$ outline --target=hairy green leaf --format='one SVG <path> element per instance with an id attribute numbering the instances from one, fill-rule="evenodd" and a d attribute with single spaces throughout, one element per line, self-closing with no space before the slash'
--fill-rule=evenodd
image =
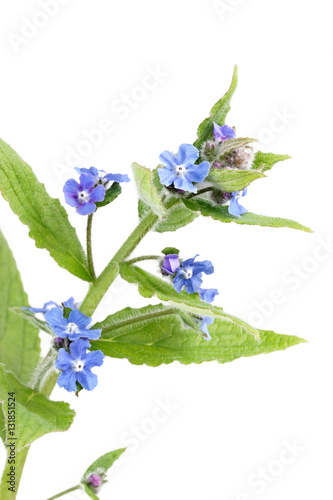
<path id="1" fill-rule="evenodd" d="M 261 341 L 257 342 L 252 336 L 247 334 L 237 323 L 231 323 L 223 318 L 215 320 L 209 329 L 212 338 L 209 342 L 202 337 L 193 329 L 187 326 L 177 310 L 159 305 L 136 309 L 127 308 L 107 318 L 95 326 L 103 329 L 101 339 L 92 343 L 92 350 L 101 349 L 105 355 L 115 358 L 126 358 L 133 364 L 145 364 L 151 366 L 157 366 L 178 361 L 183 364 L 198 363 L 215 360 L 221 363 L 229 362 L 238 358 L 281 350 L 306 341 L 294 336 L 280 335 L 273 332 L 260 330 Z"/>
<path id="2" fill-rule="evenodd" d="M 251 143 L 256 142 L 256 139 L 250 138 L 235 138 L 227 140 L 226 140 L 221 143 L 220 144 L 218 151 L 220 151 L 220 156 L 223 156 L 233 151 L 246 145 Z"/>
<path id="3" fill-rule="evenodd" d="M 184 227 L 190 223 L 200 215 L 185 207 L 181 202 L 177 203 L 178 198 L 174 198 L 174 204 L 167 212 L 166 216 L 162 219 L 154 226 L 154 230 L 159 233 L 175 231 L 179 228 Z M 141 219 L 145 217 L 150 209 L 148 205 L 141 200 L 139 200 L 138 208 L 139 218 Z"/>
<path id="4" fill-rule="evenodd" d="M 179 249 L 178 249 L 174 247 L 166 247 L 160 252 L 164 254 L 164 255 L 175 254 L 179 255 L 180 252 Z"/>
<path id="5" fill-rule="evenodd" d="M 50 197 L 47 193 L 43 184 L 38 181 L 32 170 L 10 146 L 0 139 L 0 190 L 5 200 L 9 202 L 11 209 L 20 218 L 21 222 L 29 227 L 29 236 L 35 240 L 37 247 L 46 249 L 58 264 L 76 276 L 86 281 L 92 281 L 88 268 L 86 256 L 74 228 L 70 224 L 65 210 L 58 200 Z"/>
<path id="6" fill-rule="evenodd" d="M 73 420 L 75 413 L 70 409 L 68 404 L 63 402 L 53 402 L 40 393 L 36 393 L 31 389 L 20 383 L 13 373 L 6 369 L 4 365 L 0 365 L 0 405 L 4 416 L 6 432 L 5 434 L 6 442 L 12 439 L 8 432 L 8 393 L 15 393 L 16 421 L 15 437 L 17 438 L 16 445 L 17 451 L 29 445 L 34 441 L 47 433 L 67 430 L 70 426 Z"/>
<path id="7" fill-rule="evenodd" d="M 132 163 L 132 167 L 139 195 L 139 196 L 151 209 L 155 213 L 161 217 L 163 217 L 166 213 L 165 207 L 161 201 L 156 188 L 153 182 L 152 175 L 151 171 L 145 167 L 141 166 L 136 163 Z"/>
<path id="8" fill-rule="evenodd" d="M 144 297 L 149 298 L 155 295 L 161 300 L 167 302 L 173 306 L 196 315 L 209 316 L 216 318 L 223 318 L 227 322 L 236 323 L 248 333 L 250 333 L 259 339 L 258 331 L 238 318 L 236 318 L 223 312 L 222 308 L 209 304 L 200 300 L 198 293 L 192 294 L 188 294 L 185 290 L 180 293 L 175 291 L 171 284 L 138 267 L 124 263 L 120 265 L 120 273 L 123 279 L 129 282 L 138 284 L 139 293 Z"/>
<path id="9" fill-rule="evenodd" d="M 200 211 L 203 216 L 209 216 L 216 220 L 223 222 L 234 222 L 237 224 L 241 224 L 265 226 L 279 228 L 291 228 L 305 231 L 306 232 L 313 232 L 310 228 L 304 226 L 294 221 L 287 219 L 264 216 L 254 214 L 249 212 L 238 218 L 229 214 L 227 206 L 216 205 L 206 200 L 195 198 L 190 199 L 182 199 L 185 205 L 192 210 Z"/>
<path id="10" fill-rule="evenodd" d="M 23 287 L 19 272 L 16 266 L 16 263 L 9 247 L 2 233 L 0 231 L 0 342 L 0 362 L 5 364 L 9 369 L 13 371 L 22 382 L 28 384 L 35 369 L 39 361 L 40 353 L 40 348 L 39 329 L 28 323 L 21 317 L 8 309 L 14 306 L 28 306 L 27 297 Z"/>
<path id="11" fill-rule="evenodd" d="M 231 99 L 236 89 L 238 81 L 237 66 L 235 66 L 231 84 L 228 91 L 226 93 L 213 107 L 211 111 L 210 116 L 203 121 L 199 126 L 197 132 L 198 138 L 194 144 L 194 146 L 200 149 L 202 144 L 207 140 L 213 137 L 213 125 L 215 121 L 220 126 L 225 124 L 225 119 L 230 109 L 230 105 Z"/>
<path id="12" fill-rule="evenodd" d="M 261 170 L 259 171 L 264 172 L 271 169 L 277 162 L 289 159 L 292 158 L 288 155 L 282 155 L 270 153 L 264 153 L 260 151 L 258 151 L 255 155 L 252 167 L 252 169 L 257 170 Z"/>
<path id="13" fill-rule="evenodd" d="M 236 191 L 240 191 L 247 187 L 250 183 L 259 178 L 266 177 L 263 173 L 253 170 L 240 170 L 236 169 L 232 170 L 226 169 L 216 169 L 211 169 L 209 175 L 205 180 L 210 182 L 218 189 L 222 191 L 231 192 Z"/>

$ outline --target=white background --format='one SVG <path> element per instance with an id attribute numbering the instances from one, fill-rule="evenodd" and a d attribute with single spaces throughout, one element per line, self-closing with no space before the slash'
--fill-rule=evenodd
<path id="1" fill-rule="evenodd" d="M 264 151 L 290 154 L 294 159 L 276 165 L 266 179 L 255 181 L 243 203 L 252 212 L 295 219 L 315 230 L 313 234 L 290 230 L 224 224 L 208 219 L 199 219 L 177 233 L 149 234 L 135 253 L 157 253 L 168 244 L 179 247 L 184 258 L 199 253 L 202 259 L 212 259 L 216 273 L 204 282 L 221 290 L 216 304 L 262 328 L 305 337 L 309 342 L 282 352 L 243 359 L 222 366 L 215 362 L 190 366 L 172 365 L 155 368 L 131 366 L 126 360 L 107 359 L 98 371 L 99 385 L 92 393 L 82 393 L 78 398 L 56 387 L 52 398 L 68 401 L 78 414 L 69 432 L 46 436 L 32 445 L 18 496 L 20 500 L 42 500 L 76 483 L 87 466 L 99 455 L 127 444 L 128 450 L 122 464 L 115 468 L 99 498 L 160 500 L 173 499 L 212 500 L 297 499 L 330 498 L 332 494 L 332 304 L 333 250 L 327 251 L 321 243 L 332 239 L 332 101 L 331 6 L 329 0 L 309 1 L 226 0 L 221 2 L 190 0 L 63 1 L 52 17 L 40 15 L 42 1 L 1 2 L 1 95 L 0 135 L 30 164 L 51 195 L 63 200 L 62 185 L 72 173 L 60 166 L 85 137 L 84 132 L 96 129 L 105 118 L 113 121 L 113 131 L 102 135 L 100 143 L 76 160 L 76 164 L 129 174 L 132 160 L 154 169 L 162 149 L 177 150 L 180 143 L 194 141 L 197 126 L 228 88 L 235 62 L 239 67 L 239 84 L 227 123 L 237 127 L 238 136 L 259 136 Z M 38 306 L 49 300 L 82 299 L 88 286 L 58 267 L 45 250 L 37 250 L 24 227 L 2 199 L 0 226 L 13 250 L 31 305 Z M 94 253 L 99 272 L 137 222 L 135 185 L 124 185 L 124 196 L 97 215 L 94 227 Z M 127 305 L 138 307 L 147 303 L 134 287 L 117 280 L 95 317 L 100 319 Z M 159 401 L 168 399 L 175 408 L 159 424 L 152 421 Z M 84 219 L 67 206 L 71 221 L 84 239 Z M 276 288 L 282 291 L 283 303 L 273 305 L 269 297 Z M 16 38 L 26 33 L 27 19 L 40 25 L 25 39 Z M 294 456 L 284 450 L 295 441 L 299 449 Z M 157 80 L 147 79 L 152 69 L 164 74 Z M 132 104 L 118 109 L 128 94 Z M 155 89 L 141 91 L 143 80 Z M 84 498 L 84 494 L 71 494 L 68 499 Z M 131 434 L 141 427 L 139 439 Z M 5 459 L 3 447 L 0 452 L 1 464 Z M 267 476 L 258 484 L 258 474 Z"/>

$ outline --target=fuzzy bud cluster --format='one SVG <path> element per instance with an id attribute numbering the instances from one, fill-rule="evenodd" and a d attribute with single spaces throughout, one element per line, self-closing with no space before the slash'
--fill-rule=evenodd
<path id="1" fill-rule="evenodd" d="M 249 170 L 252 165 L 254 153 L 252 148 L 249 146 L 244 146 L 236 149 L 230 152 L 225 152 L 225 143 L 226 142 L 214 139 L 213 140 L 209 140 L 204 143 L 201 150 L 201 157 L 209 162 L 212 168 L 217 168 L 221 169 L 228 168 L 243 170 Z"/>

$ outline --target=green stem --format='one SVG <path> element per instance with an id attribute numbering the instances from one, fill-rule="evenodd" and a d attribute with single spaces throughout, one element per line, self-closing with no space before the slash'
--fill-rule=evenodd
<path id="1" fill-rule="evenodd" d="M 154 213 L 150 211 L 147 214 L 121 247 L 101 274 L 91 285 L 87 295 L 84 300 L 80 308 L 81 312 L 90 317 L 119 273 L 119 266 L 133 251 L 143 238 L 158 220 L 158 216 Z"/>
<path id="2" fill-rule="evenodd" d="M 80 489 L 82 487 L 79 485 L 77 485 L 64 491 L 56 495 L 51 497 L 48 499 L 46 500 L 54 500 L 61 497 L 62 496 L 76 490 Z"/>
<path id="3" fill-rule="evenodd" d="M 134 264 L 134 263 L 146 260 L 160 260 L 163 258 L 159 255 L 147 255 L 145 256 L 138 257 L 128 260 L 126 260 L 126 264 Z"/>
<path id="4" fill-rule="evenodd" d="M 10 468 L 14 465 L 8 463 L 8 459 L 6 459 L 5 467 L 2 476 L 0 486 L 0 496 L 1 500 L 14 500 L 16 497 L 25 462 L 29 449 L 29 447 L 27 447 L 18 452 L 17 452 L 15 460 L 15 481 L 14 491 L 7 489 L 12 486 L 6 481 L 10 480 L 8 475 L 12 472 Z"/>
<path id="5" fill-rule="evenodd" d="M 196 192 L 198 193 L 192 193 L 185 198 L 185 199 L 189 199 L 197 196 L 201 194 L 203 194 L 207 192 L 213 191 L 213 188 L 211 187 L 206 187 L 208 188 L 204 188 L 198 191 Z"/>
<path id="6" fill-rule="evenodd" d="M 87 250 L 88 268 L 93 281 L 97 280 L 96 279 L 96 276 L 94 268 L 92 250 L 92 229 L 93 213 L 92 213 L 88 215 L 87 226 Z"/>

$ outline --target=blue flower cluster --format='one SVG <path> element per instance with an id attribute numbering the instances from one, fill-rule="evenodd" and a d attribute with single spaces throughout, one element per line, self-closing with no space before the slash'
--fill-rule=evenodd
<path id="1" fill-rule="evenodd" d="M 104 355 L 102 351 L 86 352 L 91 346 L 89 340 L 96 340 L 101 336 L 102 329 L 88 329 L 91 322 L 91 318 L 87 317 L 77 309 L 73 309 L 69 312 L 68 317 L 64 317 L 64 311 L 62 307 L 54 307 L 44 314 L 45 319 L 50 327 L 56 335 L 55 345 L 59 347 L 58 357 L 56 361 L 56 368 L 62 371 L 57 382 L 59 386 L 65 388 L 68 392 L 78 391 L 77 383 L 90 392 L 97 386 L 97 376 L 90 370 L 96 366 L 101 366 L 103 363 Z"/>
<path id="2" fill-rule="evenodd" d="M 102 351 L 86 352 L 91 346 L 89 340 L 96 340 L 101 336 L 102 329 L 88 329 L 91 322 L 91 318 L 87 317 L 77 309 L 79 305 L 72 297 L 59 306 L 55 301 L 46 302 L 42 308 L 23 308 L 35 314 L 42 313 L 48 325 L 55 334 L 54 342 L 54 346 L 58 351 L 58 356 L 55 364 L 57 369 L 61 370 L 57 383 L 61 387 L 70 392 L 77 392 L 80 387 L 90 391 L 96 387 L 97 383 L 97 377 L 91 370 L 94 366 L 102 366 L 104 358 Z M 70 309 L 70 313 L 65 315 L 66 309 Z"/>
<path id="3" fill-rule="evenodd" d="M 104 171 L 98 170 L 94 167 L 90 167 L 89 169 L 83 168 L 78 168 L 74 169 L 80 174 L 79 183 L 73 178 L 66 181 L 63 189 L 66 203 L 75 208 L 78 214 L 83 215 L 87 215 L 93 213 L 96 209 L 96 202 L 100 202 L 104 200 L 107 189 L 110 188 L 111 182 L 122 183 L 131 181 L 127 175 L 117 174 L 108 174 Z"/>
<path id="4" fill-rule="evenodd" d="M 195 262 L 197 255 L 192 258 L 181 262 L 178 255 L 174 254 L 165 255 L 161 268 L 163 274 L 167 274 L 173 276 L 173 287 L 178 294 L 183 290 L 190 294 L 199 293 L 200 299 L 211 304 L 219 293 L 217 289 L 205 289 L 201 287 L 203 281 L 202 277 L 203 273 L 210 276 L 214 271 L 214 267 L 210 261 Z M 204 334 L 204 337 L 207 341 L 211 339 L 207 326 L 213 323 L 214 318 L 208 317 L 203 317 L 200 327 Z"/>
<path id="5" fill-rule="evenodd" d="M 210 165 L 208 161 L 203 161 L 202 163 L 196 164 L 200 154 L 197 148 L 189 144 L 182 144 L 179 148 L 177 155 L 169 151 L 163 151 L 159 157 L 162 167 L 158 168 L 158 172 L 161 184 L 167 187 L 173 187 L 179 192 L 184 192 L 197 193 L 197 188 L 193 183 L 201 183 L 207 178 L 210 169 Z M 239 202 L 240 198 L 246 195 L 247 190 L 229 193 L 225 193 L 225 202 L 229 200 L 228 211 L 232 216 L 239 217 L 248 211 Z M 227 125 L 220 126 L 214 123 L 213 133 L 214 141 L 220 143 L 237 137 L 234 129 Z"/>

